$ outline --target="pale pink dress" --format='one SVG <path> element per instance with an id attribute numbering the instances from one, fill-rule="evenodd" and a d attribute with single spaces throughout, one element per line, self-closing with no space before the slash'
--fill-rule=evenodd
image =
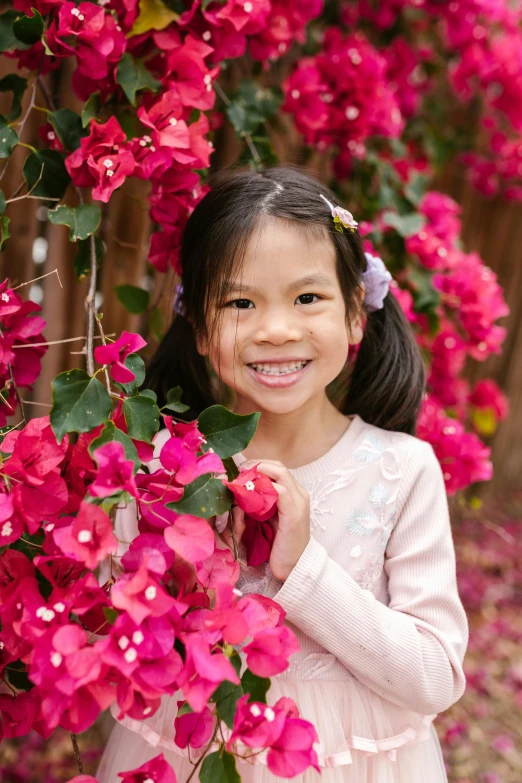
<path id="1" fill-rule="evenodd" d="M 468 637 L 467 619 L 457 592 L 454 550 L 442 473 L 431 447 L 411 436 L 380 430 L 355 416 L 343 437 L 321 458 L 291 472 L 308 491 L 311 499 L 311 541 L 285 584 L 276 581 L 268 567 L 244 568 L 238 586 L 244 593 L 255 592 L 274 597 L 287 612 L 287 621 L 299 639 L 301 651 L 292 657 L 289 669 L 273 679 L 267 702 L 272 705 L 282 694 L 295 700 L 303 717 L 314 723 L 319 736 L 318 753 L 322 774 L 311 770 L 292 779 L 298 783 L 444 783 L 447 778 L 433 719 L 461 697 L 466 684 L 462 664 Z M 177 694 L 164 700 L 159 712 L 143 723 L 127 718 L 115 726 L 102 757 L 97 776 L 99 783 L 119 783 L 118 772 L 133 769 L 162 752 L 173 766 L 179 783 L 187 780 L 193 766 L 173 741 Z M 240 778 L 248 783 L 272 783 L 277 780 L 268 770 L 262 754 L 253 763 L 237 762 Z M 127 514 L 118 521 L 128 542 L 135 532 L 135 521 Z M 158 448 L 165 436 L 158 435 Z"/>

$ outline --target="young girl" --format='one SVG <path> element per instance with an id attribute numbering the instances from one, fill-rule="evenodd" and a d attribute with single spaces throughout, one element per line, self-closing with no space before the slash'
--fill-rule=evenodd
<path id="1" fill-rule="evenodd" d="M 187 224 L 181 252 L 182 284 L 176 305 L 177 316 L 153 360 L 147 385 L 156 389 L 160 399 L 170 387 L 181 384 L 192 418 L 220 397 L 215 389 L 219 381 L 235 393 L 233 410 L 240 414 L 262 411 L 257 432 L 239 462 L 268 474 L 279 492 L 274 540 L 269 565 L 243 568 L 237 588 L 270 596 L 282 606 L 302 648 L 285 672 L 273 678 L 268 703 L 289 695 L 317 729 L 319 761 L 325 783 L 441 783 L 447 779 L 433 719 L 460 698 L 466 686 L 462 666 L 468 635 L 466 617 L 457 592 L 454 551 L 442 472 L 431 447 L 413 436 L 424 390 L 424 370 L 414 337 L 395 297 L 388 292 L 389 276 L 380 260 L 364 254 L 351 213 L 334 207 L 335 195 L 300 171 L 279 167 L 256 173 L 236 173 L 219 180 L 194 211 Z M 175 694 L 145 723 L 126 718 L 114 728 L 98 772 L 99 783 L 118 783 L 118 771 L 134 769 L 163 751 L 181 783 L 189 777 L 193 767 L 173 741 L 177 701 Z M 238 762 L 239 775 L 249 783 L 271 783 L 277 779 L 263 765 Z M 120 518 L 121 538 L 130 540 L 135 519 Z M 353 371 L 347 377 L 348 346 L 359 346 Z M 293 779 L 301 783 L 321 780 L 313 769 Z M 235 513 L 236 534 L 239 539 L 244 525 Z M 334 406 L 332 386 L 342 402 Z M 161 432 L 157 439 L 158 451 L 165 440 Z M 221 535 L 230 544 L 230 530 Z"/>

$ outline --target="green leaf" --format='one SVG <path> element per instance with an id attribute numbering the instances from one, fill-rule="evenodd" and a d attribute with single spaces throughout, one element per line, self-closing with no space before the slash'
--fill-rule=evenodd
<path id="1" fill-rule="evenodd" d="M 224 407 L 219 405 L 214 405 L 203 411 L 198 419 L 198 429 L 204 434 L 207 441 L 205 449 L 213 448 L 216 454 L 222 458 L 231 457 L 243 450 L 248 444 L 255 433 L 260 414 L 257 412 L 243 416 L 234 414 Z"/>
<path id="2" fill-rule="evenodd" d="M 9 223 L 10 225 L 10 218 L 4 215 L 0 219 L 0 252 L 4 250 L 5 244 L 7 240 L 10 236 Z"/>
<path id="3" fill-rule="evenodd" d="M 232 96 L 230 104 L 226 108 L 226 115 L 240 136 L 250 135 L 271 116 L 277 112 L 282 102 L 283 95 L 281 89 L 269 87 L 264 89 L 256 80 L 241 80 L 238 91 Z"/>
<path id="4" fill-rule="evenodd" d="M 249 694 L 249 702 L 255 701 L 259 702 L 266 703 L 266 696 L 271 684 L 270 678 L 264 678 L 256 675 L 248 669 L 246 669 L 241 679 L 242 688 L 244 693 Z"/>
<path id="5" fill-rule="evenodd" d="M 155 392 L 153 390 L 149 389 L 144 389 L 141 391 L 141 395 L 149 397 L 151 399 L 155 402 L 157 402 L 157 396 Z"/>
<path id="6" fill-rule="evenodd" d="M 18 134 L 7 124 L 7 120 L 0 114 L 0 157 L 1 159 L 9 157 L 14 147 L 18 144 L 19 140 Z"/>
<path id="7" fill-rule="evenodd" d="M 243 691 L 240 685 L 236 685 L 227 681 L 223 681 L 218 687 L 212 696 L 211 701 L 215 703 L 217 712 L 220 719 L 224 721 L 230 729 L 233 725 L 237 702 L 243 695 Z"/>
<path id="8" fill-rule="evenodd" d="M 118 442 L 123 445 L 126 459 L 133 461 L 136 470 L 140 467 L 141 463 L 135 446 L 130 437 L 124 432 L 116 427 L 112 420 L 107 420 L 104 425 L 104 428 L 98 437 L 92 441 L 88 448 L 90 454 L 94 459 L 94 452 L 101 446 L 111 442 Z"/>
<path id="9" fill-rule="evenodd" d="M 5 211 L 6 207 L 6 203 L 5 196 L 2 190 L 0 190 L 0 215 L 3 215 Z"/>
<path id="10" fill-rule="evenodd" d="M 107 621 L 110 625 L 114 625 L 119 614 L 114 608 L 105 606 L 103 609 L 103 613 Z"/>
<path id="11" fill-rule="evenodd" d="M 143 383 L 145 376 L 145 364 L 142 358 L 137 353 L 129 354 L 123 364 L 136 375 L 135 380 L 126 384 L 122 384 L 115 382 L 116 386 L 124 391 L 126 395 L 131 396 L 137 395 L 139 386 Z M 149 390 L 143 390 L 141 394 L 147 396 L 145 393 Z"/>
<path id="12" fill-rule="evenodd" d="M 105 421 L 108 417 L 112 410 L 112 400 L 105 387 L 95 377 L 91 377 L 83 369 L 74 369 L 60 374 L 51 382 L 53 406 L 50 415 L 51 426 L 59 444 L 67 432 L 88 432 Z"/>
<path id="13" fill-rule="evenodd" d="M 81 138 L 87 136 L 88 132 L 82 125 L 81 117 L 75 112 L 66 108 L 64 108 L 48 114 L 48 119 L 66 149 L 73 151 L 79 147 Z"/>
<path id="14" fill-rule="evenodd" d="M 56 225 L 67 225 L 70 229 L 69 240 L 74 243 L 78 240 L 84 240 L 96 231 L 101 221 L 101 211 L 98 206 L 82 204 L 74 208 L 64 205 L 60 205 L 55 209 L 48 212 L 49 221 Z"/>
<path id="15" fill-rule="evenodd" d="M 74 270 L 78 280 L 84 279 L 91 272 L 91 244 L 90 239 L 86 239 L 77 241 L 78 252 L 74 260 Z M 96 264 L 98 269 L 103 255 L 103 243 L 100 237 L 95 237 Z"/>
<path id="16" fill-rule="evenodd" d="M 160 412 L 158 406 L 150 397 L 140 394 L 123 400 L 122 408 L 127 426 L 128 433 L 131 438 L 151 443 L 153 437 L 159 429 L 160 417 Z"/>
<path id="17" fill-rule="evenodd" d="M 413 287 L 412 295 L 414 302 L 414 309 L 418 312 L 434 312 L 440 302 L 440 293 L 433 287 L 432 280 L 432 273 L 422 268 L 413 266 L 408 269 L 408 279 L 411 283 Z"/>
<path id="18" fill-rule="evenodd" d="M 235 756 L 223 750 L 214 752 L 206 756 L 203 762 L 200 773 L 200 779 L 201 783 L 240 783 L 241 780 L 236 768 Z"/>
<path id="19" fill-rule="evenodd" d="M 164 327 L 163 316 L 161 310 L 157 307 L 150 314 L 148 323 L 149 327 L 153 334 L 155 338 L 158 342 L 162 340 L 164 335 Z"/>
<path id="20" fill-rule="evenodd" d="M 411 213 L 407 215 L 400 215 L 394 212 L 389 211 L 383 213 L 382 218 L 383 223 L 394 228 L 402 237 L 407 238 L 419 232 L 424 227 L 426 220 L 424 216 L 418 213 Z"/>
<path id="21" fill-rule="evenodd" d="M 220 480 L 213 478 L 211 474 L 204 474 L 185 486 L 183 498 L 177 502 L 168 503 L 166 507 L 180 514 L 189 514 L 207 519 L 215 515 L 222 514 L 230 508 L 232 503 L 232 494 L 223 484 Z"/>
<path id="22" fill-rule="evenodd" d="M 231 456 L 230 458 L 226 458 L 222 460 L 225 467 L 227 473 L 227 477 L 228 481 L 233 481 L 239 474 L 239 469 Z"/>
<path id="23" fill-rule="evenodd" d="M 21 11 L 10 9 L 0 16 L 0 54 L 11 49 L 26 49 L 30 47 L 22 43 L 17 39 L 13 31 L 13 23 L 22 15 Z"/>
<path id="24" fill-rule="evenodd" d="M 86 128 L 89 124 L 91 119 L 95 118 L 98 116 L 100 109 L 100 93 L 92 93 L 82 110 L 81 115 L 81 122 L 83 127 Z"/>
<path id="25" fill-rule="evenodd" d="M 32 195 L 41 197 L 43 199 L 49 198 L 58 199 L 62 198 L 70 182 L 70 177 L 66 170 L 62 154 L 54 150 L 37 150 L 26 158 L 23 168 L 23 176 L 27 183 L 29 190 L 38 182 L 32 191 Z"/>
<path id="26" fill-rule="evenodd" d="M 174 412 L 183 413 L 189 410 L 190 406 L 183 404 L 181 401 L 182 390 L 180 386 L 177 386 L 167 391 L 167 403 L 163 407 Z"/>
<path id="27" fill-rule="evenodd" d="M 141 314 L 147 309 L 150 299 L 150 293 L 144 289 L 130 285 L 121 285 L 114 288 L 114 290 L 118 299 L 128 311 L 134 314 Z"/>
<path id="28" fill-rule="evenodd" d="M 157 90 L 161 86 L 161 82 L 154 78 L 144 65 L 142 61 L 134 58 L 130 53 L 126 52 L 120 60 L 117 67 L 116 77 L 116 81 L 122 88 L 127 98 L 133 106 L 136 102 L 136 92 L 143 89 Z"/>
<path id="29" fill-rule="evenodd" d="M 171 10 L 166 3 L 161 0 L 139 0 L 139 13 L 132 28 L 127 34 L 128 38 L 148 32 L 152 30 L 162 30 L 169 26 L 171 22 L 175 21 L 179 18 L 179 14 Z"/>
<path id="30" fill-rule="evenodd" d="M 0 92 L 13 92 L 13 99 L 11 109 L 7 116 L 7 121 L 13 121 L 20 117 L 22 109 L 22 105 L 21 104 L 23 95 L 27 86 L 28 80 L 16 74 L 8 74 L 0 80 Z M 16 48 L 26 48 L 28 47 L 20 46 Z"/>
<path id="31" fill-rule="evenodd" d="M 418 174 L 411 178 L 404 190 L 406 196 L 412 204 L 417 208 L 426 190 L 429 180 L 424 174 Z"/>
<path id="32" fill-rule="evenodd" d="M 23 15 L 13 22 L 13 33 L 18 41 L 31 46 L 41 39 L 44 29 L 44 23 L 42 17 L 36 8 L 30 8 L 34 16 Z"/>

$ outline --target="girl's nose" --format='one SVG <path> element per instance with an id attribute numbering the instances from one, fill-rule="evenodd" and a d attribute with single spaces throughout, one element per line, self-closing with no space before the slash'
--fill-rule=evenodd
<path id="1" fill-rule="evenodd" d="M 255 341 L 259 343 L 270 343 L 276 345 L 281 345 L 287 342 L 298 342 L 302 337 L 302 332 L 297 314 L 282 308 L 269 308 L 265 313 L 259 314 L 256 327 L 255 337 Z"/>

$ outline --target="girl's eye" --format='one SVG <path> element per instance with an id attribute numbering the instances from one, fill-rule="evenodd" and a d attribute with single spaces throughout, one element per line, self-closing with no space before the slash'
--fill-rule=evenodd
<path id="1" fill-rule="evenodd" d="M 296 301 L 298 304 L 307 305 L 312 304 L 319 300 L 318 295 L 314 294 L 304 294 L 297 297 Z"/>
<path id="2" fill-rule="evenodd" d="M 251 309 L 254 305 L 252 301 L 247 299 L 236 299 L 228 303 L 228 306 L 234 309 L 240 309 L 244 310 L 247 309 Z"/>

